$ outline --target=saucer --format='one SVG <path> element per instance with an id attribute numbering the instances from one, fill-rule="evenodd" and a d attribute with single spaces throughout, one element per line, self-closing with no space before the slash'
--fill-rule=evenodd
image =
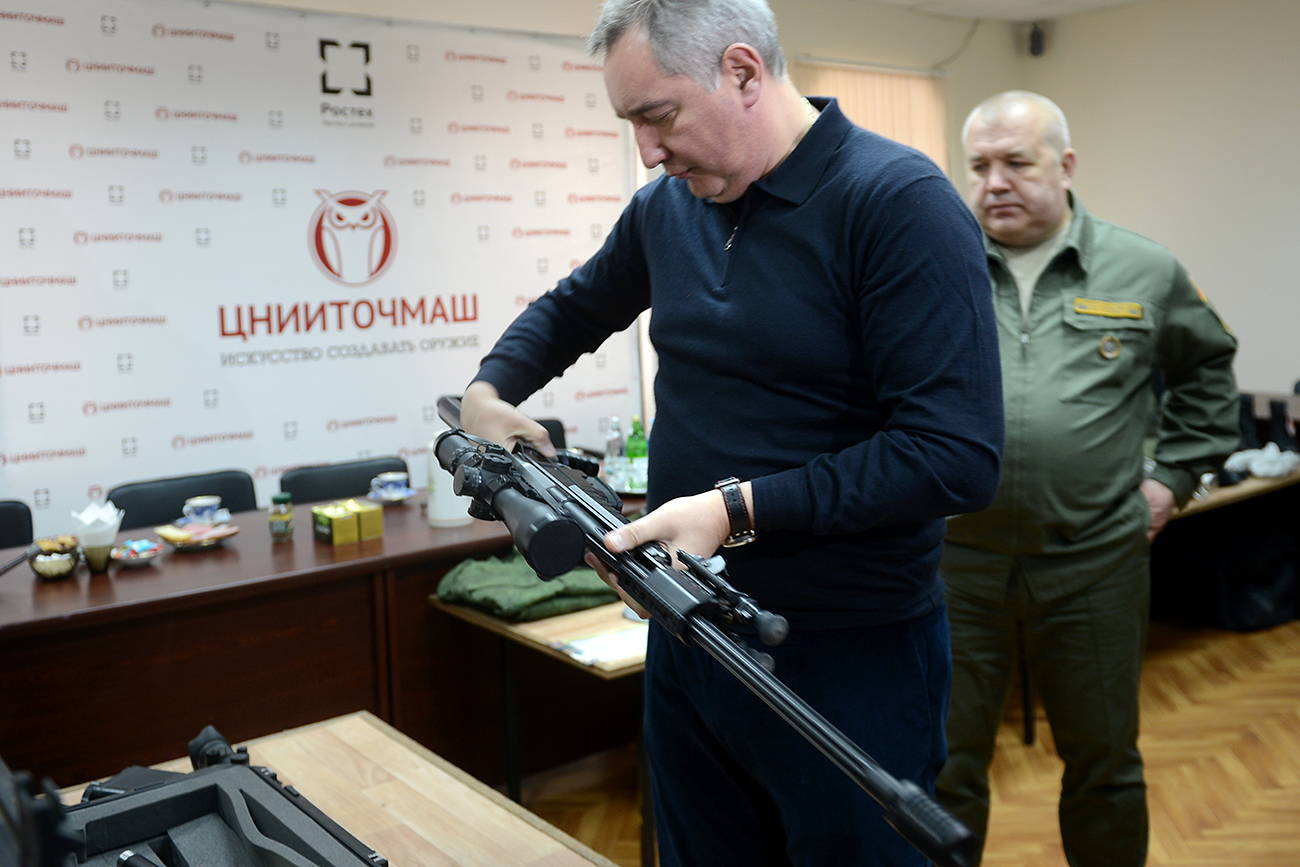
<path id="1" fill-rule="evenodd" d="M 213 521 L 206 526 L 218 526 L 226 524 L 230 521 L 231 515 L 228 509 L 223 508 L 218 510 L 215 514 Z M 201 522 L 197 522 L 187 516 L 182 516 L 173 522 L 173 526 L 184 527 L 191 524 L 197 525 Z"/>
<path id="2" fill-rule="evenodd" d="M 416 494 L 417 490 L 410 487 L 399 489 L 393 495 L 382 495 L 378 494 L 372 490 L 366 497 L 372 501 L 386 503 L 397 503 L 404 502 Z"/>

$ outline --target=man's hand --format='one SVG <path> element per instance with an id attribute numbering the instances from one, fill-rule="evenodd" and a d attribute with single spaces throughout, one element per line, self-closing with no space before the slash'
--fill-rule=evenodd
<path id="1" fill-rule="evenodd" d="M 1174 510 L 1176 503 L 1175 495 L 1167 486 L 1153 479 L 1145 479 L 1139 487 L 1147 501 L 1150 513 L 1150 522 L 1146 535 L 1149 544 L 1165 527 Z"/>
<path id="2" fill-rule="evenodd" d="M 461 400 L 460 420 L 462 429 L 468 434 L 497 443 L 511 452 L 517 442 L 524 441 L 547 457 L 555 457 L 556 451 L 545 428 L 510 404 L 500 398 L 495 386 L 483 381 L 476 381 L 467 388 Z"/>
<path id="3" fill-rule="evenodd" d="M 730 533 L 730 525 L 722 495 L 718 490 L 711 490 L 700 494 L 672 500 L 645 516 L 607 534 L 604 541 L 607 549 L 615 553 L 622 553 L 644 544 L 657 543 L 674 555 L 679 550 L 705 558 L 712 557 Z M 634 611 L 643 617 L 649 616 L 640 606 L 630 600 L 618 585 L 617 575 L 593 554 L 588 553 L 585 559 Z M 741 487 L 752 515 L 750 487 L 747 481 Z"/>

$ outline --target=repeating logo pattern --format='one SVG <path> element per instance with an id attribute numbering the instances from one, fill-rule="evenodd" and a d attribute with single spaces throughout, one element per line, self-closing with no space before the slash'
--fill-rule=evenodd
<path id="1" fill-rule="evenodd" d="M 59 531 L 68 514 L 121 481 L 229 466 L 258 468 L 259 495 L 268 496 L 285 466 L 346 459 L 364 451 L 409 454 L 420 479 L 428 440 L 442 428 L 430 398 L 462 386 L 524 299 L 535 299 L 597 249 L 625 202 L 629 157 L 621 125 L 605 109 L 599 68 L 585 63 L 585 48 L 504 33 L 213 4 L 190 7 L 161 0 L 104 0 L 59 16 L 21 12 L 7 49 L 9 91 L 0 96 L 7 157 L 19 171 L 0 193 L 0 285 L 8 330 L 0 366 L 0 487 L 38 507 L 37 532 Z M 632 335 L 604 366 L 585 355 L 560 392 L 538 395 L 580 441 L 609 414 L 627 415 Z"/>

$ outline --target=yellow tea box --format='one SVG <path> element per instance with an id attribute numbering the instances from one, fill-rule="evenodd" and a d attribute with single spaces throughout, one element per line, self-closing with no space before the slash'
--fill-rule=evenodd
<path id="1" fill-rule="evenodd" d="M 359 540 L 359 525 L 356 512 L 349 509 L 342 503 L 331 504 L 312 507 L 313 529 L 314 536 L 322 541 L 335 545 L 353 543 Z"/>
<path id="2" fill-rule="evenodd" d="M 343 504 L 348 510 L 356 515 L 359 529 L 359 536 L 361 540 L 367 540 L 384 537 L 383 510 L 381 506 L 373 503 L 354 500 L 348 500 Z"/>

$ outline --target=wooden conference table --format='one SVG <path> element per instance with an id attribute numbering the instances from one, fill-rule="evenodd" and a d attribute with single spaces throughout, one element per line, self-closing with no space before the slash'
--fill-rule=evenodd
<path id="1" fill-rule="evenodd" d="M 499 642 L 486 632 L 427 605 L 445 571 L 465 558 L 507 551 L 510 541 L 503 524 L 483 522 L 445 530 L 428 527 L 421 493 L 405 504 L 386 506 L 384 538 L 334 547 L 312 538 L 309 504 L 299 504 L 293 541 L 272 543 L 265 511 L 236 513 L 230 522 L 241 530 L 218 548 L 188 552 L 167 549 L 152 566 L 90 574 L 84 564 L 69 578 L 42 581 L 24 564 L 0 576 L 0 754 L 11 768 L 52 778 L 58 786 L 109 775 L 131 764 L 151 764 L 174 757 L 208 723 L 234 742 L 364 709 L 478 778 L 494 784 L 505 779 Z M 529 773 L 635 740 L 639 731 L 639 683 L 633 678 L 594 687 L 588 675 L 528 657 L 520 662 L 520 702 L 535 722 L 521 733 Z M 154 537 L 151 528 L 120 533 L 118 539 Z M 0 551 L 0 563 L 20 553 L 17 548 Z"/>
<path id="2" fill-rule="evenodd" d="M 504 864 L 544 864 L 556 867 L 614 867 L 612 862 L 529 813 L 365 711 L 246 742 L 252 764 L 271 768 L 283 784 L 291 786 L 338 824 L 393 865 L 456 865 L 460 867 L 497 867 Z M 164 770 L 185 773 L 192 770 L 188 758 L 158 764 Z M 78 803 L 83 785 L 61 793 L 65 803 Z"/>
<path id="3" fill-rule="evenodd" d="M 1181 509 L 1175 512 L 1172 518 L 1183 518 L 1203 513 L 1229 505 L 1283 490 L 1300 483 L 1300 470 L 1285 476 L 1273 478 L 1248 477 L 1239 483 L 1225 488 L 1216 488 L 1200 499 L 1192 499 Z"/>
<path id="4" fill-rule="evenodd" d="M 314 540 L 302 503 L 293 542 L 272 544 L 263 511 L 239 513 L 232 520 L 242 531 L 216 550 L 164 553 L 156 564 L 132 571 L 113 565 L 107 573 L 89 574 L 84 564 L 68 579 L 41 581 L 23 564 L 0 577 L 0 754 L 12 768 L 50 777 L 59 785 L 110 775 L 131 764 L 160 762 L 177 754 L 208 723 L 234 741 L 366 709 L 471 774 L 492 783 L 506 780 L 504 706 L 500 677 L 503 649 L 497 635 L 427 604 L 444 572 L 465 558 L 508 550 L 508 535 L 501 524 L 479 522 L 453 529 L 430 529 L 424 517 L 421 495 L 405 504 L 385 507 L 385 537 L 335 548 Z M 531 723 L 519 731 L 524 774 L 635 740 L 639 731 L 640 678 L 602 680 L 532 652 L 518 657 L 519 704 Z M 1188 508 L 1179 518 L 1244 501 L 1293 506 L 1300 474 L 1279 480 L 1249 480 Z M 12 559 L 21 549 L 0 550 L 0 563 Z M 119 540 L 153 533 L 120 533 Z"/>

